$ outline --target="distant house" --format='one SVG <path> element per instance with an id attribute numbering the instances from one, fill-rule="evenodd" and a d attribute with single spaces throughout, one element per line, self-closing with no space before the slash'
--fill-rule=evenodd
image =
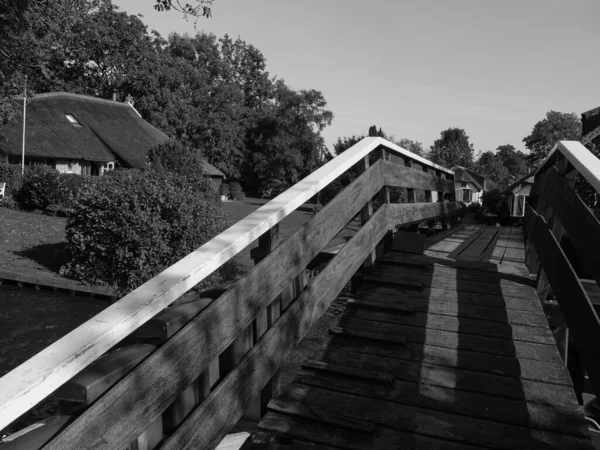
<path id="1" fill-rule="evenodd" d="M 140 168 L 144 166 L 147 152 L 153 146 L 168 140 L 168 136 L 145 121 L 133 106 L 132 102 L 119 102 L 82 95 L 61 92 L 55 93 L 37 94 L 27 105 L 26 121 L 25 164 L 42 163 L 52 166 L 62 173 L 72 173 L 84 175 L 100 175 L 116 167 L 131 168 Z M 0 141 L 0 161 L 15 164 L 21 164 L 22 144 L 22 124 L 18 124 L 2 130 L 7 139 Z M 206 163 L 203 172 L 220 186 L 225 176 L 223 173 L 210 164 Z"/>
<path id="2" fill-rule="evenodd" d="M 486 190 L 486 180 L 484 176 L 480 175 L 473 171 L 461 166 L 457 166 L 452 169 L 455 174 L 455 186 L 456 200 L 468 204 L 477 202 L 481 204 L 483 192 Z"/>
<path id="3" fill-rule="evenodd" d="M 523 217 L 525 213 L 525 207 L 528 202 L 528 198 L 530 194 L 532 186 L 534 182 L 534 174 L 531 173 L 518 180 L 506 189 L 503 194 L 507 196 L 507 200 L 509 211 L 511 217 Z"/>
<path id="4" fill-rule="evenodd" d="M 593 109 L 586 112 L 582 113 L 582 141 L 584 144 L 591 143 L 595 144 L 600 147 L 600 107 L 598 107 Z"/>

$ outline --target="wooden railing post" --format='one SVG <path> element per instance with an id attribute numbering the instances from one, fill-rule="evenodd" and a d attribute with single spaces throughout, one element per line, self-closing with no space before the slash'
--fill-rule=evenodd
<path id="1" fill-rule="evenodd" d="M 449 216 L 445 216 L 441 218 L 440 217 L 440 221 L 442 226 L 442 230 L 449 228 Z M 437 192 L 438 198 L 438 202 L 445 202 L 445 196 L 443 191 L 439 191 Z M 436 176 L 440 177 L 441 179 L 445 180 L 447 179 L 446 174 L 446 173 L 440 171 L 436 171 Z"/>
<path id="2" fill-rule="evenodd" d="M 371 199 L 366 204 L 361 211 L 360 215 L 361 225 L 362 226 L 372 217 L 373 213 L 373 204 Z M 370 272 L 374 269 L 376 261 L 376 250 L 373 250 L 368 256 L 365 261 L 363 265 L 363 271 L 366 273 Z M 362 173 L 368 169 L 370 165 L 369 157 L 368 155 L 363 158 L 361 162 L 360 171 Z"/>
<path id="3" fill-rule="evenodd" d="M 415 189 L 407 188 L 407 203 L 416 203 L 416 196 Z M 413 168 L 413 160 L 407 158 L 406 157 L 405 162 L 406 167 Z"/>
<path id="4" fill-rule="evenodd" d="M 384 186 L 380 192 L 380 204 L 382 205 L 390 203 L 390 190 L 388 186 Z M 384 252 L 389 250 L 393 241 L 394 233 L 393 227 L 386 235 L 383 241 Z M 385 148 L 381 148 L 381 157 L 384 162 L 390 160 L 390 156 L 388 152 Z"/>

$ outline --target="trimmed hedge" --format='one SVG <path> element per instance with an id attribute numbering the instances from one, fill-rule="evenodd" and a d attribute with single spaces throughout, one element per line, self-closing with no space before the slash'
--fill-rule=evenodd
<path id="1" fill-rule="evenodd" d="M 185 178 L 166 173 L 161 174 L 152 170 L 117 170 L 101 177 L 94 178 L 84 184 L 75 199 L 72 212 L 67 223 L 66 234 L 71 261 L 61 268 L 61 274 L 91 284 L 113 285 L 121 295 L 132 290 L 191 252 L 228 227 L 232 223 L 216 198 L 217 188 L 209 179 L 191 181 Z M 206 282 L 219 281 L 218 274 L 215 279 Z"/>
<path id="2" fill-rule="evenodd" d="M 41 164 L 31 165 L 26 167 L 22 185 L 17 197 L 24 209 L 33 210 L 39 210 L 44 211 L 51 204 L 63 204 L 69 200 L 69 193 L 63 181 L 59 172 L 51 167 Z"/>

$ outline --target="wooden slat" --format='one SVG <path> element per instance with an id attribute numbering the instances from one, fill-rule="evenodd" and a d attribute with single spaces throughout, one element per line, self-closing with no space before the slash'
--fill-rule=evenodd
<path id="1" fill-rule="evenodd" d="M 558 351 L 554 342 L 544 344 L 510 340 L 485 336 L 460 334 L 452 331 L 437 330 L 433 333 L 423 333 L 423 329 L 418 327 L 404 326 L 388 323 L 345 317 L 340 324 L 340 328 L 349 334 L 371 332 L 398 339 L 403 338 L 410 342 L 418 344 L 426 343 L 433 346 L 458 350 L 467 350 L 476 352 L 511 356 L 515 355 L 521 358 L 526 358 L 538 360 L 544 360 L 555 357 Z"/>
<path id="2" fill-rule="evenodd" d="M 364 353 L 384 357 L 419 362 L 430 365 L 453 367 L 472 371 L 497 375 L 513 378 L 556 384 L 569 387 L 573 384 L 557 353 L 553 359 L 544 361 L 529 359 L 517 360 L 514 354 L 506 356 L 487 354 L 465 350 L 456 351 L 456 350 L 429 345 L 415 344 L 411 343 L 404 346 L 382 345 L 367 343 L 356 338 L 331 336 L 326 342 L 330 347 L 318 351 L 313 357 L 317 359 L 332 349 L 352 353 Z M 361 347 L 360 352 L 354 349 Z"/>
<path id="3" fill-rule="evenodd" d="M 513 426 L 471 417 L 468 421 L 461 415 L 406 405 L 399 407 L 396 403 L 379 399 L 375 400 L 370 398 L 302 385 L 293 384 L 283 392 L 280 401 L 295 406 L 300 417 L 307 408 L 301 405 L 309 405 L 313 409 L 355 420 L 371 421 L 376 424 L 398 430 L 450 441 L 497 449 L 534 448 L 544 447 L 557 449 L 574 448 L 593 448 L 589 439 L 562 435 L 552 432 Z M 309 411 L 304 417 L 309 419 L 313 416 Z"/>
<path id="4" fill-rule="evenodd" d="M 376 272 L 366 276 L 365 281 L 383 283 L 391 285 L 403 285 L 421 283 L 423 287 L 426 287 L 464 292 L 469 292 L 521 298 L 525 300 L 532 301 L 532 295 L 535 291 L 531 286 L 527 286 L 501 283 L 501 284 L 482 283 L 478 282 L 437 277 L 417 276 L 395 276 L 390 273 L 381 272 Z"/>
<path id="5" fill-rule="evenodd" d="M 460 244 L 454 251 L 449 254 L 449 258 L 454 259 L 474 242 L 486 231 L 486 227 L 480 226 L 473 231 L 471 235 Z"/>
<path id="6" fill-rule="evenodd" d="M 348 302 L 358 307 L 372 308 L 406 313 L 413 312 L 422 312 L 439 315 L 445 315 L 453 317 L 461 317 L 520 325 L 543 327 L 548 325 L 545 314 L 494 308 L 495 307 L 485 307 L 470 305 L 467 306 L 463 304 L 440 301 L 432 299 L 426 302 L 412 298 L 404 298 L 400 300 L 395 299 L 392 301 L 386 302 L 380 301 L 382 295 L 377 296 L 364 293 L 359 293 L 360 299 L 349 299 Z"/>
<path id="7" fill-rule="evenodd" d="M 404 188 L 419 189 L 431 191 L 452 192 L 454 188 L 454 182 L 438 177 L 434 174 L 418 170 L 388 161 L 381 165 L 386 186 L 400 187 Z"/>
<path id="8" fill-rule="evenodd" d="M 458 207 L 456 203 L 444 202 L 446 203 L 415 203 L 393 204 L 389 204 L 388 213 L 388 223 L 390 228 L 402 224 L 410 224 L 436 218 L 437 217 L 453 215 L 457 213 Z"/>
<path id="9" fill-rule="evenodd" d="M 585 290 L 555 238 L 550 231 L 543 217 L 534 212 L 537 216 L 532 237 L 535 248 L 560 307 L 578 351 L 583 366 L 588 374 L 593 388 L 595 392 L 600 392 L 600 354 L 597 344 L 600 340 L 600 322 L 595 310 L 587 295 Z"/>
<path id="10" fill-rule="evenodd" d="M 333 326 L 335 327 L 330 327 L 329 332 L 334 335 L 349 336 L 367 339 L 375 341 L 392 342 L 396 344 L 405 345 L 407 341 L 406 337 L 397 336 L 389 334 L 373 332 L 374 331 L 363 331 L 359 330 L 345 329 L 341 327 Z"/>
<path id="11" fill-rule="evenodd" d="M 310 359 L 302 364 L 302 368 L 335 373 L 345 376 L 368 379 L 388 383 L 392 383 L 394 379 L 392 376 L 384 373 L 349 367 L 345 365 L 333 364 L 321 361 Z"/>
<path id="12" fill-rule="evenodd" d="M 385 386 L 359 380 L 350 380 L 324 374 L 310 374 L 303 371 L 294 378 L 295 383 L 376 399 L 390 401 L 395 403 L 460 414 L 466 417 L 472 417 L 530 428 L 559 432 L 584 438 L 588 438 L 588 431 L 582 413 L 574 408 L 569 409 L 540 405 L 439 387 L 397 380 L 392 390 Z"/>
<path id="13" fill-rule="evenodd" d="M 526 299 L 508 296 L 493 295 L 452 290 L 447 290 L 443 288 L 426 288 L 419 292 L 412 289 L 404 289 L 400 287 L 391 285 L 385 286 L 367 282 L 363 286 L 361 298 L 365 298 L 367 292 L 374 294 L 385 294 L 385 297 L 381 297 L 378 301 L 395 301 L 387 296 L 400 300 L 406 298 L 423 299 L 424 302 L 431 298 L 436 300 L 462 304 L 463 303 L 491 307 L 495 307 L 525 311 L 542 312 L 542 307 L 539 303 Z"/>
<path id="14" fill-rule="evenodd" d="M 110 442 L 120 442 L 132 438 L 165 409 L 177 395 L 199 376 L 219 354 L 223 352 L 240 332 L 248 327 L 259 311 L 266 307 L 301 269 L 307 265 L 318 253 L 359 211 L 366 201 L 378 192 L 383 183 L 378 168 L 375 164 L 369 172 L 358 178 L 326 206 L 322 211 L 264 259 L 259 264 L 253 271 L 237 282 L 218 299 L 213 302 L 148 359 L 100 399 L 55 440 L 50 448 L 61 449 L 75 449 L 100 440 L 110 447 Z M 385 209 L 381 220 L 385 222 Z M 155 385 L 160 385 L 163 389 L 156 389 Z"/>
<path id="15" fill-rule="evenodd" d="M 399 448 L 422 449 L 442 448 L 446 450 L 457 450 L 480 449 L 479 447 L 469 446 L 462 444 L 450 442 L 409 433 L 404 433 L 384 427 L 376 427 L 373 433 L 366 433 L 358 431 L 342 431 L 338 428 L 322 423 L 297 417 L 268 412 L 259 425 L 260 429 L 275 433 L 279 436 L 301 439 L 317 443 L 335 446 L 337 448 L 354 450 L 393 449 Z"/>
<path id="16" fill-rule="evenodd" d="M 514 340 L 518 340 L 526 342 L 543 343 L 553 343 L 553 335 L 547 327 L 535 327 L 465 318 L 459 318 L 442 315 L 429 314 L 417 312 L 412 316 L 401 314 L 393 314 L 384 311 L 353 309 L 348 311 L 347 315 L 355 318 L 416 327 L 423 327 L 427 329 L 449 331 Z"/>
<path id="17" fill-rule="evenodd" d="M 463 369 L 421 363 L 358 353 L 330 351 L 324 356 L 324 361 L 339 364 L 345 364 L 357 368 L 388 373 L 401 380 L 463 391 L 476 393 L 551 406 L 556 406 L 570 408 L 579 408 L 572 387 L 555 384 L 547 384 L 534 381 L 481 373 Z"/>
<path id="18" fill-rule="evenodd" d="M 371 220 L 353 236 L 342 252 L 337 255 L 314 280 L 311 284 L 264 335 L 260 341 L 248 352 L 232 372 L 224 379 L 198 408 L 194 410 L 178 430 L 164 444 L 162 450 L 188 448 L 211 448 L 241 416 L 251 399 L 258 394 L 268 379 L 280 364 L 283 357 L 305 334 L 337 296 L 367 255 L 377 244 L 388 230 L 386 221 L 387 205 L 384 205 L 376 212 Z M 197 426 L 201 421 L 202 427 Z"/>

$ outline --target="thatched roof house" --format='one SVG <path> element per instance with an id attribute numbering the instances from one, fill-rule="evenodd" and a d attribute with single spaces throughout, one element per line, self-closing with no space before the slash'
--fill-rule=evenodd
<path id="1" fill-rule="evenodd" d="M 527 203 L 527 198 L 530 194 L 532 186 L 534 182 L 534 174 L 530 173 L 516 181 L 503 191 L 503 194 L 507 196 L 507 200 L 511 217 L 523 217 L 525 213 L 525 207 Z"/>
<path id="2" fill-rule="evenodd" d="M 41 162 L 52 166 L 61 172 L 89 175 L 99 175 L 118 166 L 128 168 L 140 168 L 144 166 L 147 152 L 153 146 L 167 140 L 168 136 L 145 121 L 130 103 L 113 101 L 82 95 L 59 92 L 35 95 L 27 105 L 25 154 L 26 162 Z M 0 161 L 21 164 L 22 140 L 22 124 L 1 130 L 7 139 L 0 141 Z M 213 166 L 206 162 L 204 172 L 220 184 L 225 175 Z"/>
<path id="3" fill-rule="evenodd" d="M 455 182 L 456 200 L 461 201 L 467 204 L 478 202 L 481 203 L 483 193 L 486 189 L 486 179 L 484 176 L 480 175 L 473 171 L 461 166 L 457 166 L 452 169 L 455 175 Z"/>

